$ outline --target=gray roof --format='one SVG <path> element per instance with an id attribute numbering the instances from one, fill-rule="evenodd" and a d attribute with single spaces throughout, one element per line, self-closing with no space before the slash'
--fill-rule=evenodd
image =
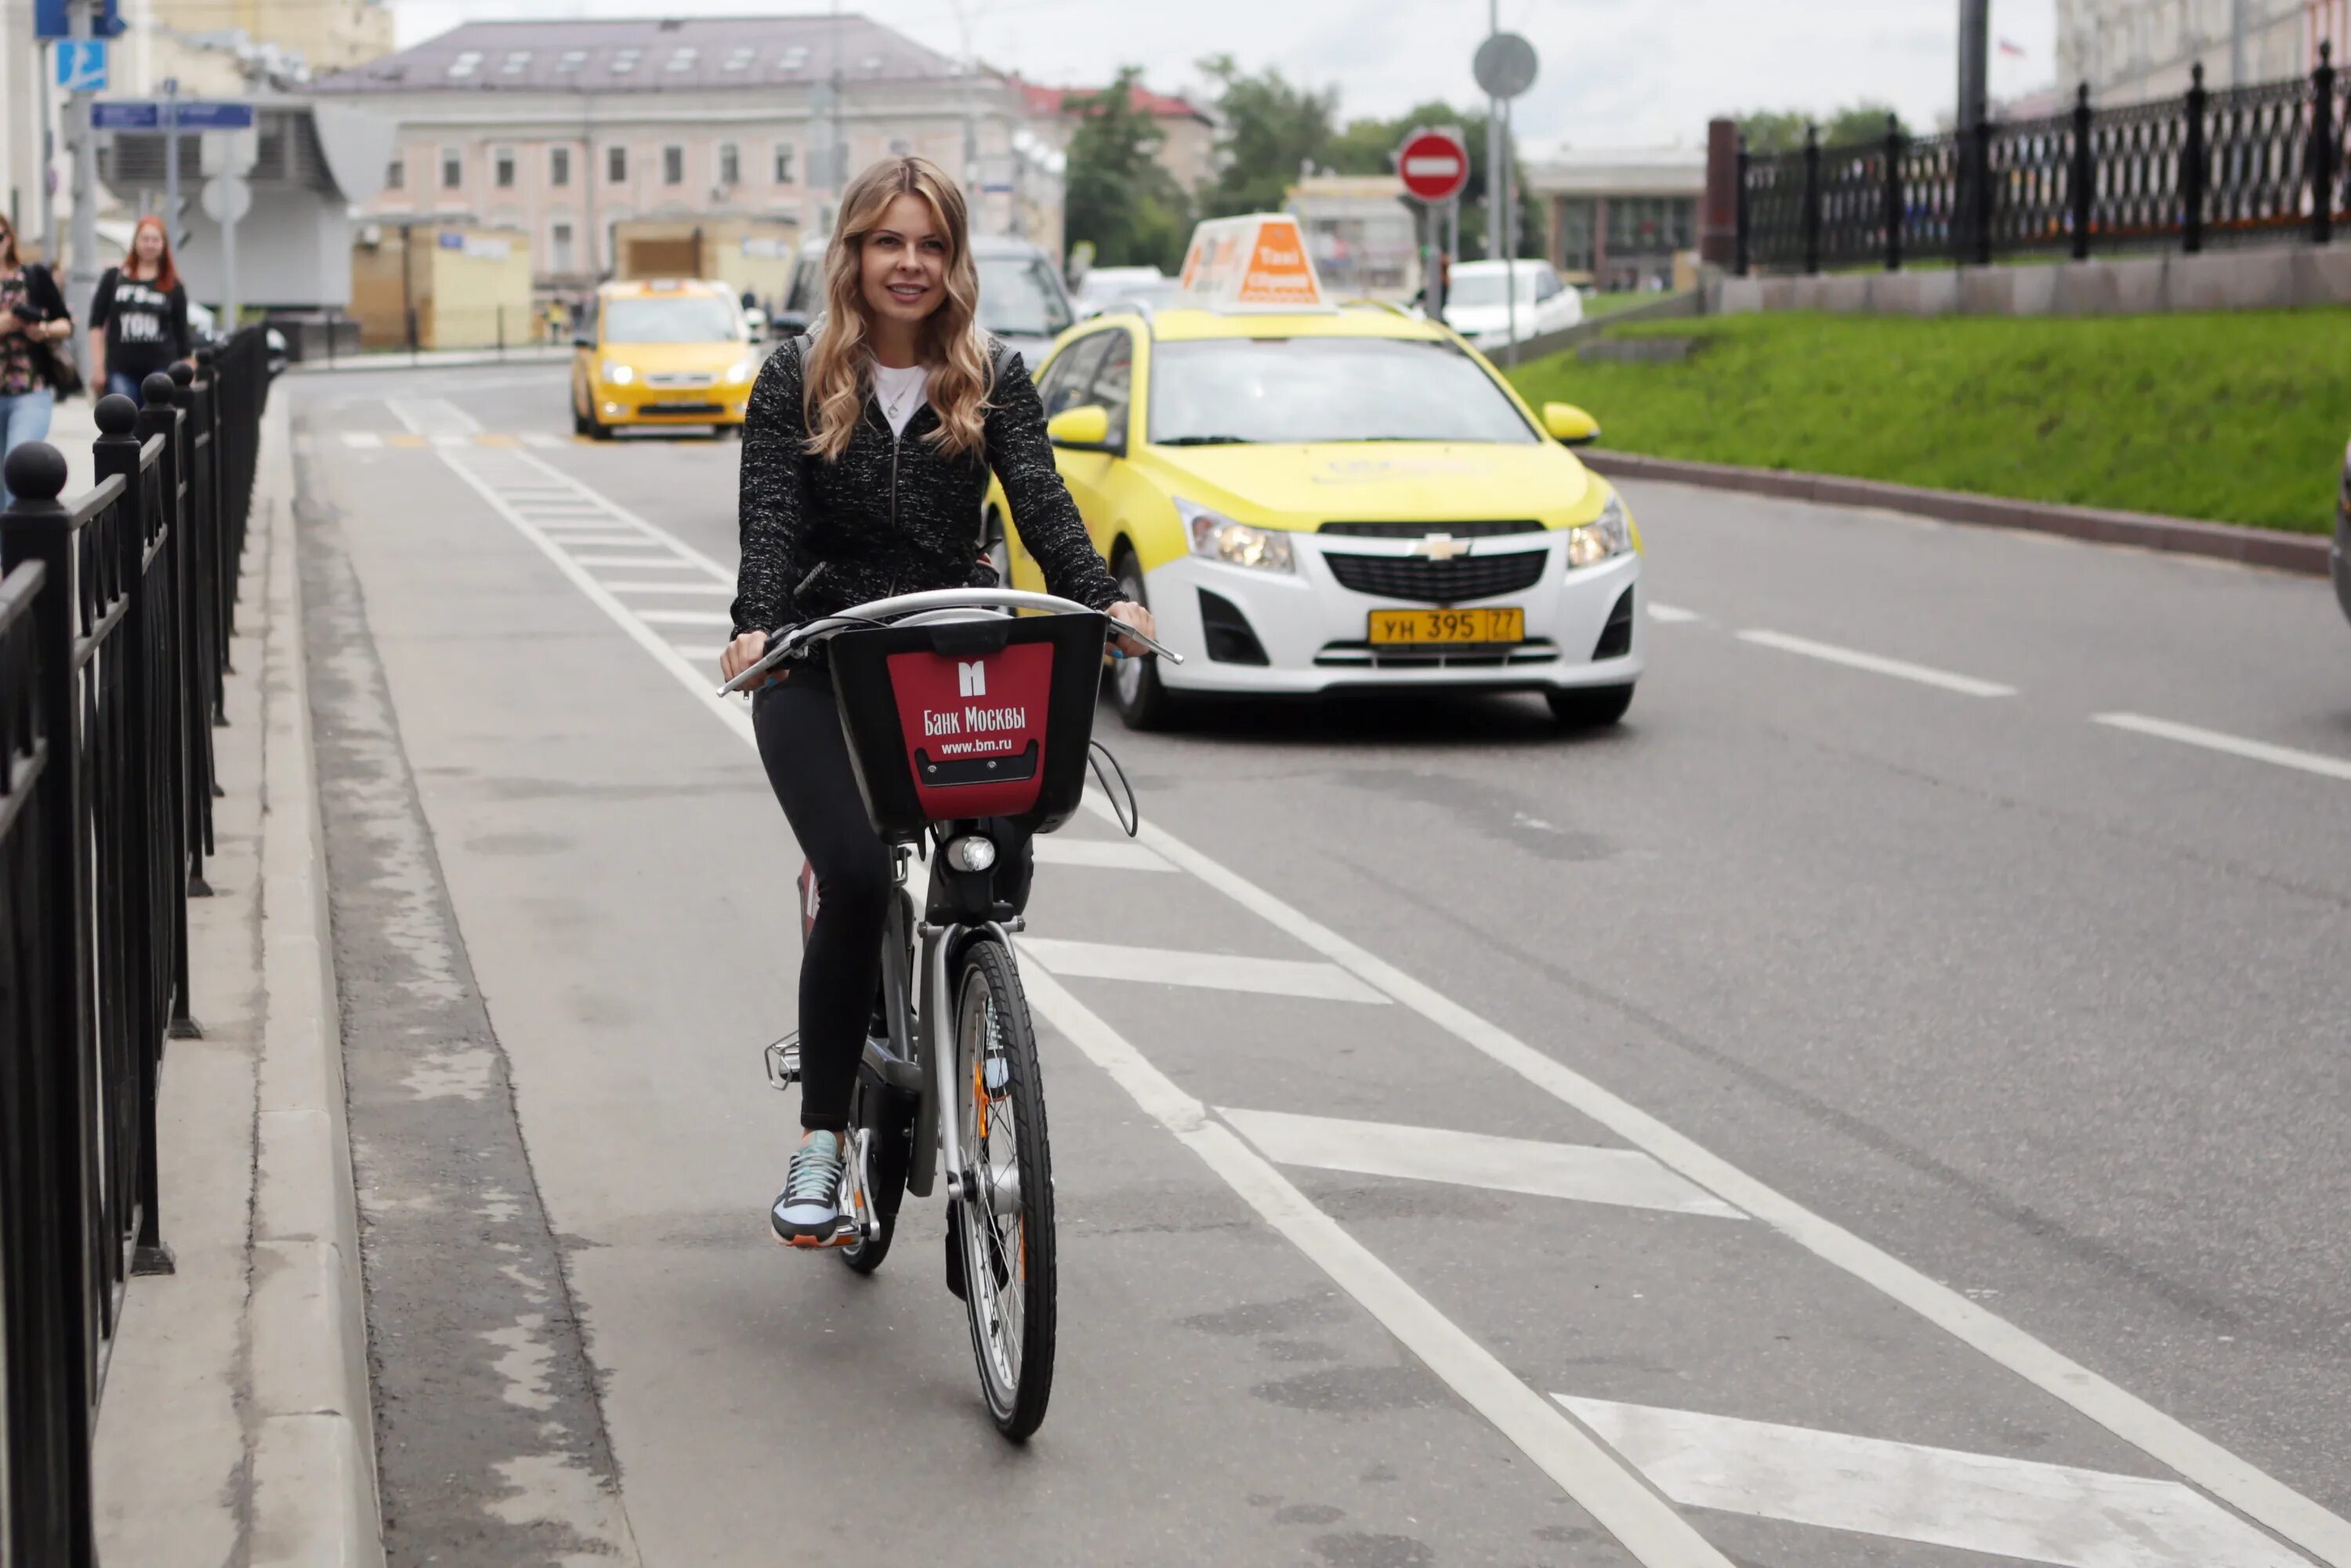
<path id="1" fill-rule="evenodd" d="M 959 75 L 959 64 L 867 17 L 846 15 L 472 22 L 366 65 L 314 80 L 309 89 L 320 94 L 430 91 L 641 92 L 816 84 L 837 66 L 845 83 L 934 79 Z"/>

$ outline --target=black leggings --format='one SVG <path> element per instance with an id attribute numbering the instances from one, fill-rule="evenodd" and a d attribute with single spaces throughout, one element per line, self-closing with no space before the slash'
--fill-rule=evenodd
<path id="1" fill-rule="evenodd" d="M 878 991 L 882 938 L 894 883 L 888 852 L 869 821 L 853 778 L 828 671 L 802 666 L 782 685 L 761 688 L 754 702 L 755 732 L 762 761 L 796 837 L 815 873 L 820 907 L 802 957 L 799 991 L 803 1128 L 845 1131 L 851 1096 L 866 1029 Z"/>

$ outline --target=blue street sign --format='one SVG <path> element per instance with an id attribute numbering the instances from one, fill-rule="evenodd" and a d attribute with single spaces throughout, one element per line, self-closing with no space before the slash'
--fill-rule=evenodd
<path id="1" fill-rule="evenodd" d="M 93 38 L 86 40 L 60 39 L 55 43 L 57 87 L 67 92 L 98 92 L 105 90 L 108 83 L 107 42 L 103 39 Z"/>
<path id="2" fill-rule="evenodd" d="M 161 125 L 160 104 L 149 101 L 102 100 L 92 106 L 92 124 L 95 129 L 110 131 L 153 130 Z"/>
<path id="3" fill-rule="evenodd" d="M 176 124 L 182 130 L 249 130 L 255 122 L 255 108 L 251 103 L 198 100 L 185 100 L 179 103 L 176 113 Z"/>
<path id="4" fill-rule="evenodd" d="M 71 35 L 68 0 L 36 0 L 35 36 L 41 39 L 62 39 Z M 101 0 L 93 17 L 93 36 L 101 38 L 116 37 L 124 31 L 125 25 L 119 14 L 118 0 Z"/>

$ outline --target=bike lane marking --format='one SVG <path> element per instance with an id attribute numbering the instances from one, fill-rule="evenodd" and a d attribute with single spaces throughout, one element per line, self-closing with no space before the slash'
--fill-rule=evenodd
<path id="1" fill-rule="evenodd" d="M 1155 824 L 1143 822 L 1140 841 L 1262 918 L 1722 1200 L 1767 1224 L 1817 1256 L 1876 1290 L 2332 1567 L 2351 1568 L 2351 1524 L 2233 1453 L 1857 1235 L 1802 1206 L 1598 1083 L 1399 970 Z M 1086 807 L 1106 821 L 1117 821 L 1112 805 L 1090 789 Z"/>
<path id="2" fill-rule="evenodd" d="M 1390 998 L 1335 965 L 1318 960 L 1295 960 L 1103 944 L 1022 935 L 1016 944 L 1023 956 L 1063 977 L 1112 979 L 1372 1004 L 1385 1006 Z"/>
<path id="3" fill-rule="evenodd" d="M 1746 630 L 1735 633 L 1742 642 L 1976 697 L 1999 697 L 2018 695 L 2013 686 L 1768 630 Z"/>
<path id="4" fill-rule="evenodd" d="M 2297 749 L 2132 713 L 2119 712 L 2093 715 L 2093 723 L 2340 780 L 2351 781 L 2351 760 Z"/>
<path id="5" fill-rule="evenodd" d="M 2302 1568 L 2303 1560 L 2181 1483 L 1714 1415 L 1558 1394 L 1552 1396 L 1678 1504 L 2074 1568 Z"/>

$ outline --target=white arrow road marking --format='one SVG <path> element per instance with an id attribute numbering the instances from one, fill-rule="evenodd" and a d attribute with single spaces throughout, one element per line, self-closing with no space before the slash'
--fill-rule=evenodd
<path id="1" fill-rule="evenodd" d="M 1686 1411 L 1562 1396 L 1553 1397 L 1675 1501 L 1683 1505 L 1931 1544 L 2069 1568 L 2304 1568 L 2303 1560 L 2191 1489 L 2174 1482 Z"/>
<path id="2" fill-rule="evenodd" d="M 2351 760 L 2270 744 L 2131 713 L 2110 713 L 2093 716 L 2095 723 L 2340 780 L 2351 780 Z"/>
<path id="3" fill-rule="evenodd" d="M 1177 869 L 1148 848 L 1123 839 L 1114 840 L 1075 839 L 1056 832 L 1031 841 L 1037 863 L 1093 868 L 1171 873 Z"/>
<path id="4" fill-rule="evenodd" d="M 1387 998 L 1336 966 L 1323 962 L 1278 959 L 1024 936 L 1017 944 L 1022 955 L 1065 977 L 1102 978 L 1385 1005 Z"/>
<path id="5" fill-rule="evenodd" d="M 1854 668 L 1979 697 L 1999 697 L 2017 695 L 2012 686 L 1766 630 L 1747 630 L 1736 633 L 1741 641 Z"/>
<path id="6" fill-rule="evenodd" d="M 1640 1151 L 1542 1142 L 1459 1131 L 1220 1107 L 1217 1113 L 1276 1164 L 1437 1182 L 1593 1203 L 1741 1219 L 1740 1211 L 1671 1172 Z"/>

